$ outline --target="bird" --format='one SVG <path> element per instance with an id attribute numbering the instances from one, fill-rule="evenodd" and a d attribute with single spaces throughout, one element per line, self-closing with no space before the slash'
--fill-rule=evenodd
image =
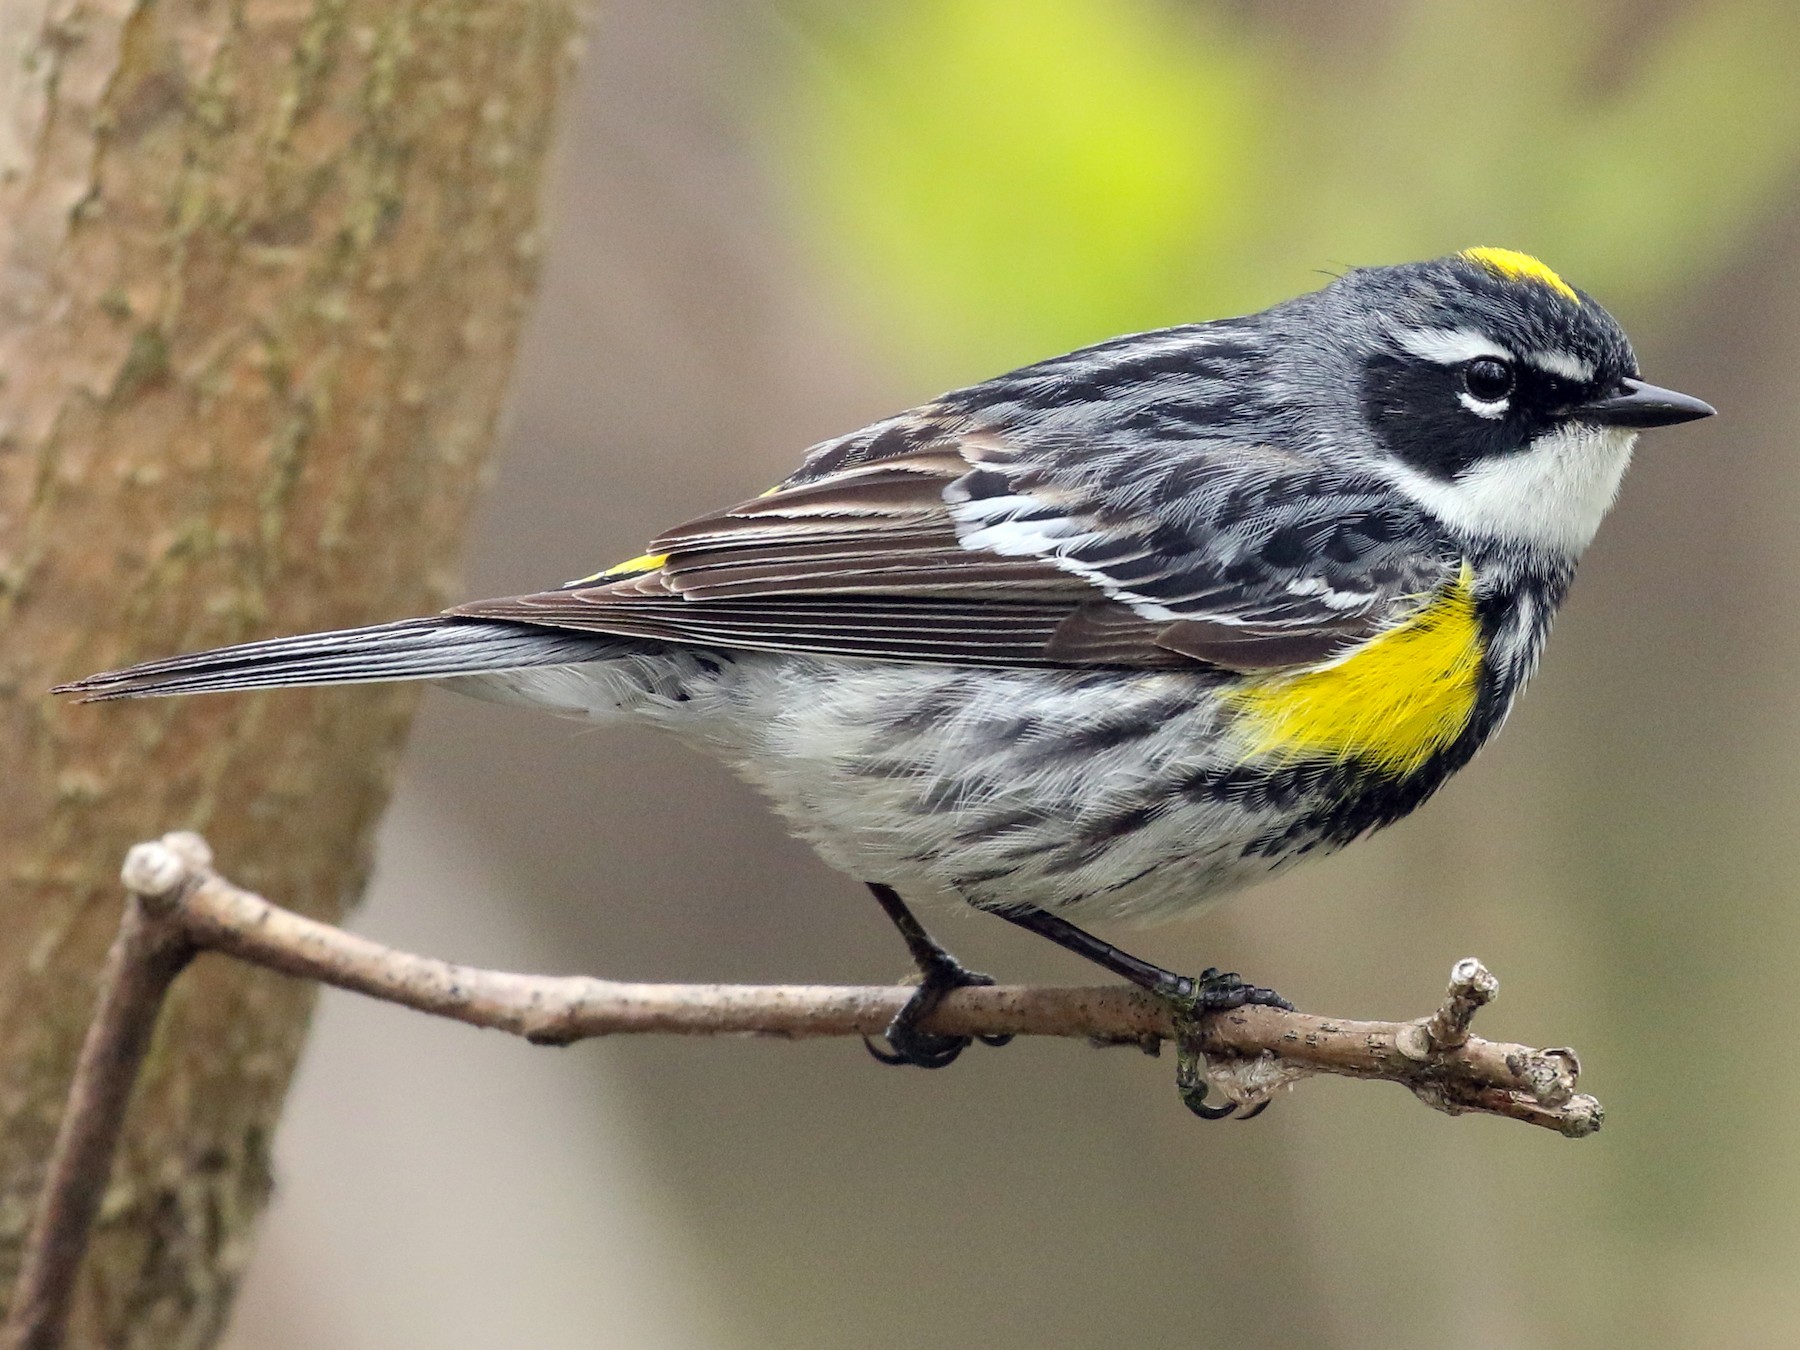
<path id="1" fill-rule="evenodd" d="M 258 641 L 133 665 L 57 687 L 89 701 L 409 679 L 587 720 L 646 724 L 718 757 L 764 793 L 795 834 L 873 893 L 919 967 L 916 988 L 872 1052 L 885 1062 L 939 1069 L 972 1043 L 921 1025 L 949 990 L 993 981 L 961 964 L 914 915 L 917 903 L 971 904 L 1036 933 L 1193 1013 L 1251 1003 L 1290 1007 L 1275 991 L 1213 968 L 1183 976 L 1129 954 L 1079 925 L 1168 920 L 1399 820 L 1426 802 L 1499 728 L 1534 668 L 1581 557 L 1613 503 L 1640 431 L 1713 415 L 1708 403 L 1643 381 L 1630 341 L 1607 311 L 1533 255 L 1479 246 L 1427 261 L 1355 268 L 1262 312 L 1117 337 L 964 387 L 807 450 L 795 472 L 767 492 L 660 534 L 641 556 L 555 588 L 360 628 Z"/>

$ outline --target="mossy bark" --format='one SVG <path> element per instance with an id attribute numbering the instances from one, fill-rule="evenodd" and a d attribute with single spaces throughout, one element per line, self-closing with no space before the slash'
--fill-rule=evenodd
<path id="1" fill-rule="evenodd" d="M 202 829 L 241 880 L 310 914 L 335 919 L 358 894 L 414 696 L 400 687 L 93 707 L 53 703 L 44 692 L 56 681 L 144 657 L 265 635 L 399 617 L 437 607 L 481 471 L 536 266 L 538 190 L 576 29 L 566 0 L 20 0 L 0 8 L 0 1292 L 7 1287 L 118 906 L 117 866 L 128 844 L 173 828 Z M 312 1000 L 307 987 L 209 958 L 184 977 L 160 1031 L 83 1280 L 73 1345 L 204 1346 L 218 1334 L 268 1182 L 268 1144 Z"/>

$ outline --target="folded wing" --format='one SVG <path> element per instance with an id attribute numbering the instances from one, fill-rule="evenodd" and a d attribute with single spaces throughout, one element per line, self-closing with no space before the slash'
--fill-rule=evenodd
<path id="1" fill-rule="evenodd" d="M 641 571 L 578 582 L 554 591 L 460 606 L 449 614 L 724 647 L 981 665 L 1277 668 L 1326 662 L 1411 616 L 1454 574 L 1455 561 L 1427 524 L 1383 488 L 1272 447 L 1149 443 L 1129 455 L 1098 455 L 985 428 L 928 407 L 879 426 L 868 455 L 837 455 L 829 473 L 805 471 L 770 493 L 667 533 L 653 543 Z"/>

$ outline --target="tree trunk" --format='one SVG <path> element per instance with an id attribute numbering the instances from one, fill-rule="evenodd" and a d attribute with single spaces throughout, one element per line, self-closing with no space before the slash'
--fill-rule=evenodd
<path id="1" fill-rule="evenodd" d="M 537 194 L 576 24 L 565 0 L 10 0 L 0 10 L 0 1291 L 10 1280 L 100 963 L 119 913 L 118 864 L 126 845 L 176 827 L 202 829 L 241 880 L 313 915 L 335 920 L 358 894 L 413 700 L 404 686 L 81 708 L 47 700 L 52 682 L 136 659 L 260 636 L 393 618 L 437 607 L 481 470 L 538 257 Z M 268 1145 L 311 1002 L 310 989 L 211 958 L 183 977 L 158 1036 L 85 1273 L 71 1344 L 204 1347 L 218 1334 L 268 1183 Z"/>

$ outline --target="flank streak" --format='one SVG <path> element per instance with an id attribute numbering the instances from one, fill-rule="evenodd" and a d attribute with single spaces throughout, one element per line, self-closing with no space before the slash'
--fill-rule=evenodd
<path id="1" fill-rule="evenodd" d="M 1369 642 L 1351 656 L 1327 668 L 1259 680 L 1226 695 L 1249 754 L 1278 762 L 1360 760 L 1397 777 L 1413 773 L 1455 742 L 1466 728 L 1476 706 L 1483 648 L 1470 568 L 1465 563 L 1460 576 L 1411 621 Z"/>

